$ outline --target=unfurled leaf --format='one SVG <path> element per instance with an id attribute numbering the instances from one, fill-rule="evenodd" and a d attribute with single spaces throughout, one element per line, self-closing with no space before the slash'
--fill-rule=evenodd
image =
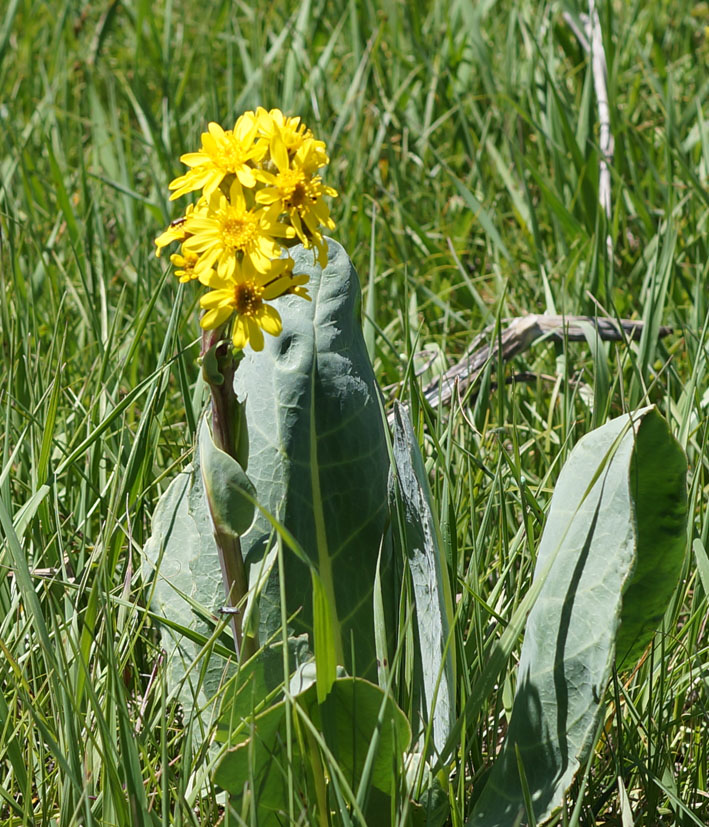
<path id="1" fill-rule="evenodd" d="M 622 667 L 631 668 L 657 627 L 679 576 L 684 552 L 686 529 L 685 457 L 655 408 L 647 408 L 611 421 L 580 440 L 564 466 L 555 489 L 536 564 L 535 579 L 546 577 L 527 623 L 519 666 L 516 694 L 506 742 L 468 822 L 469 827 L 502 827 L 526 821 L 521 768 L 528 788 L 536 820 L 542 822 L 561 804 L 563 794 L 589 755 L 598 726 L 602 698 L 616 657 Z"/>
<path id="2" fill-rule="evenodd" d="M 237 461 L 215 445 L 205 416 L 202 421 L 199 433 L 200 464 L 202 471 L 202 481 L 208 494 L 213 521 L 217 524 L 221 532 L 233 536 L 240 536 L 248 530 L 254 519 L 256 490 L 246 474 Z"/>

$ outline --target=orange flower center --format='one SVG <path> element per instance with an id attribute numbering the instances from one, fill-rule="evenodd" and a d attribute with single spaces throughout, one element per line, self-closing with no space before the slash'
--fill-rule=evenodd
<path id="1" fill-rule="evenodd" d="M 294 188 L 292 193 L 285 203 L 287 208 L 295 208 L 297 209 L 303 207 L 307 199 L 307 188 L 305 183 L 298 183 Z"/>
<path id="2" fill-rule="evenodd" d="M 237 312 L 241 315 L 253 315 L 262 305 L 262 300 L 261 295 L 263 290 L 259 285 L 254 282 L 243 282 L 235 286 L 235 305 Z"/>
<path id="3" fill-rule="evenodd" d="M 288 210 L 296 210 L 301 214 L 308 204 L 316 202 L 320 194 L 317 179 L 308 180 L 302 170 L 298 169 L 284 171 L 279 175 L 277 185 L 282 197 L 284 208 Z"/>

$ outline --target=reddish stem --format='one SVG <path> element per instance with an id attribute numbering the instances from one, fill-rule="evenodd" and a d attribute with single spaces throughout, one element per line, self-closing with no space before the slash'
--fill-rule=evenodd
<path id="1" fill-rule="evenodd" d="M 212 411 L 212 433 L 215 445 L 220 449 L 238 461 L 236 427 L 239 415 L 238 408 L 239 403 L 234 390 L 234 377 L 238 364 L 229 341 L 223 339 L 225 327 L 202 332 L 202 357 L 214 348 L 218 371 L 224 379 L 218 384 L 211 382 L 207 371 L 203 372 L 211 393 Z M 214 534 L 226 596 L 227 606 L 235 610 L 231 615 L 231 621 L 237 653 L 242 661 L 247 659 L 256 651 L 255 640 L 251 637 L 242 638 L 242 605 L 248 591 L 248 583 L 239 537 L 219 531 L 213 518 Z M 212 507 L 207 494 L 210 511 L 213 517 Z"/>

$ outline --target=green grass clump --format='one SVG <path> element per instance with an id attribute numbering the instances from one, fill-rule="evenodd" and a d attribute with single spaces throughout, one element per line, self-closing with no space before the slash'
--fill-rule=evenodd
<path id="1" fill-rule="evenodd" d="M 707 517 L 709 198 L 708 10 L 703 2 L 600 3 L 614 147 L 611 217 L 598 206 L 598 128 L 590 61 L 562 14 L 575 3 L 348 3 L 194 4 L 137 0 L 99 4 L 10 0 L 0 25 L 0 347 L 2 351 L 0 505 L 0 824 L 217 824 L 225 803 L 209 780 L 210 753 L 168 690 L 141 560 L 154 504 L 190 452 L 203 396 L 197 365 L 196 293 L 176 284 L 152 240 L 177 213 L 166 188 L 209 119 L 229 125 L 242 110 L 262 105 L 300 115 L 328 145 L 332 161 L 326 179 L 341 192 L 333 207 L 337 236 L 357 266 L 365 290 L 365 328 L 379 381 L 393 395 L 412 401 L 437 503 L 455 593 L 460 707 L 528 586 L 553 484 L 574 442 L 605 419 L 649 401 L 657 404 L 688 455 L 690 516 L 685 571 L 654 643 L 633 673 L 616 678 L 607 692 L 607 721 L 587 775 L 572 788 L 559 824 L 686 825 L 709 823 L 707 780 L 709 521 Z M 434 346 L 452 363 L 481 329 L 498 319 L 543 311 L 642 319 L 649 330 L 638 344 L 539 344 L 504 367 L 504 376 L 485 371 L 466 399 L 427 419 L 404 377 L 414 353 Z M 451 824 L 462 825 L 504 734 L 516 667 L 511 661 L 504 679 L 462 737 L 450 783 Z M 673 326 L 673 335 L 658 339 L 659 324 Z"/>

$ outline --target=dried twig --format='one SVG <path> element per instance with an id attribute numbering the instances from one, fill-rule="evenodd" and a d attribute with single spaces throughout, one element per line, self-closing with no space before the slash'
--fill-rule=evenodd
<path id="1" fill-rule="evenodd" d="M 489 327 L 475 338 L 462 358 L 439 378 L 427 385 L 423 390 L 424 399 L 433 407 L 449 404 L 457 384 L 460 394 L 476 381 L 488 363 L 494 367 L 498 360 L 505 362 L 527 349 L 534 343 L 543 339 L 550 339 L 554 341 L 585 341 L 588 326 L 594 329 L 601 340 L 610 341 L 638 340 L 643 330 L 643 321 L 623 320 L 617 322 L 611 319 L 586 316 L 529 315 L 512 319 L 507 326 L 491 344 L 489 340 L 494 327 Z M 664 337 L 672 333 L 672 328 L 663 326 L 659 330 L 659 336 Z"/>
<path id="2" fill-rule="evenodd" d="M 599 147 L 601 154 L 599 165 L 599 183 L 598 194 L 599 202 L 609 220 L 611 215 L 611 179 L 610 170 L 614 153 L 614 141 L 610 126 L 610 111 L 607 88 L 607 64 L 603 44 L 600 20 L 595 0 L 589 0 L 589 15 L 579 15 L 585 31 L 581 31 L 575 20 L 568 12 L 564 12 L 564 19 L 576 36 L 584 50 L 590 54 L 599 121 Z M 613 245 L 611 236 L 607 235 L 607 246 L 609 255 L 612 255 Z"/>

